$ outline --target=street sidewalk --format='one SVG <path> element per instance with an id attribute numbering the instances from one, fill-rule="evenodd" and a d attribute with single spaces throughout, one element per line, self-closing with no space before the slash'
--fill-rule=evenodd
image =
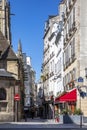
<path id="1" fill-rule="evenodd" d="M 52 124 L 57 123 L 52 119 L 48 120 L 50 119 L 45 119 L 37 117 L 35 118 L 31 119 L 33 118 L 27 118 L 26 120 L 24 119 L 21 120 L 21 122 L 26 122 L 34 124 L 35 123 L 54 123 Z"/>
<path id="2" fill-rule="evenodd" d="M 27 119 L 26 123 L 24 119 L 23 119 L 19 122 L 0 122 L 0 128 L 80 128 L 80 125 L 78 124 L 64 124 L 60 122 L 55 122 L 55 120 L 53 119 L 42 119 L 38 118 L 30 119 L 32 118 L 27 118 Z M 87 128 L 87 123 L 83 125 L 82 124 L 82 128 Z"/>
<path id="3" fill-rule="evenodd" d="M 22 121 L 18 123 L 32 124 L 33 126 L 34 124 L 38 125 L 36 124 L 41 125 L 50 125 L 50 127 L 61 128 L 80 128 L 81 127 L 80 124 L 73 124 L 75 123 L 71 124 L 63 124 L 60 122 L 58 122 L 53 119 L 42 119 L 38 118 L 30 119 L 32 118 L 27 118 L 27 119 L 26 123 L 24 119 L 22 120 L 20 120 Z M 87 123 L 83 124 L 82 125 L 83 128 L 87 128 Z"/>

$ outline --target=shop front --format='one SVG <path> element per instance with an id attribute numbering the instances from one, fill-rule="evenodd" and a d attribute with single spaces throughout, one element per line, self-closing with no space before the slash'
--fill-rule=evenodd
<path id="1" fill-rule="evenodd" d="M 61 113 L 62 113 L 62 112 L 64 109 L 71 113 L 72 114 L 73 114 L 76 108 L 77 95 L 77 91 L 76 88 L 72 90 L 71 90 L 68 92 L 66 92 L 60 96 L 55 99 L 55 105 L 58 106 L 58 112 Z"/>

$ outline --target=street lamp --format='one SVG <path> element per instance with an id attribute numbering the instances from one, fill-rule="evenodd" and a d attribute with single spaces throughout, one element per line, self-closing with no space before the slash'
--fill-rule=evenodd
<path id="1" fill-rule="evenodd" d="M 85 68 L 85 76 L 87 80 L 87 68 Z M 85 86 L 86 90 L 86 98 L 87 96 L 87 86 Z"/>
<path id="2" fill-rule="evenodd" d="M 83 95 L 83 93 L 81 89 L 82 88 L 80 87 L 84 85 L 79 85 L 81 86 L 78 86 L 78 90 L 80 95 L 80 111 L 81 109 L 81 98 Z M 83 84 L 84 81 L 82 77 L 80 77 L 79 76 L 78 81 L 80 84 L 82 83 Z M 82 128 L 82 112 L 81 110 L 80 121 L 80 128 Z"/>

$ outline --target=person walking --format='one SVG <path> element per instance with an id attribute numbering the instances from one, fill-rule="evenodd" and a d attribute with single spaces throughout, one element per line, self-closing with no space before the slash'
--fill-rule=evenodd
<path id="1" fill-rule="evenodd" d="M 33 106 L 31 109 L 31 114 L 32 120 L 34 118 L 35 110 L 35 108 Z"/>
<path id="2" fill-rule="evenodd" d="M 27 122 L 27 110 L 24 110 L 24 114 L 25 122 Z"/>

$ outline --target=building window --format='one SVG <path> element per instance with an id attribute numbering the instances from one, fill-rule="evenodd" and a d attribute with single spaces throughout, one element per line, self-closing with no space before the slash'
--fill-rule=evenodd
<path id="1" fill-rule="evenodd" d="M 68 66 L 68 58 L 69 60 L 68 55 L 68 46 L 65 51 L 65 58 L 66 66 Z"/>
<path id="2" fill-rule="evenodd" d="M 54 61 L 53 59 L 50 63 L 50 71 L 53 72 L 54 72 Z"/>
<path id="3" fill-rule="evenodd" d="M 57 62 L 55 65 L 55 73 L 57 73 Z"/>
<path id="4" fill-rule="evenodd" d="M 63 56 L 63 60 L 64 68 L 65 68 L 66 61 L 65 56 L 65 52 L 64 50 Z"/>
<path id="5" fill-rule="evenodd" d="M 52 60 L 50 63 L 50 70 L 52 73 Z"/>
<path id="6" fill-rule="evenodd" d="M 71 57 L 71 44 L 70 42 L 69 49 L 69 60 Z"/>
<path id="7" fill-rule="evenodd" d="M 68 73 L 68 84 L 70 81 L 70 73 Z"/>
<path id="8" fill-rule="evenodd" d="M 71 44 L 71 55 L 74 59 L 75 55 L 75 38 L 74 38 Z"/>
<path id="9" fill-rule="evenodd" d="M 7 102 L 3 102 L 3 100 L 6 100 L 6 90 L 4 88 L 0 88 L 0 110 L 1 112 L 5 112 L 7 107 Z"/>
<path id="10" fill-rule="evenodd" d="M 6 90 L 4 88 L 0 88 L 0 100 L 6 100 Z"/>
<path id="11" fill-rule="evenodd" d="M 76 77 L 76 69 L 74 67 L 73 72 L 73 78 L 75 81 Z"/>
<path id="12" fill-rule="evenodd" d="M 75 56 L 75 37 L 73 40 L 73 53 Z"/>
<path id="13" fill-rule="evenodd" d="M 73 22 L 75 22 L 75 6 L 73 9 Z"/>

